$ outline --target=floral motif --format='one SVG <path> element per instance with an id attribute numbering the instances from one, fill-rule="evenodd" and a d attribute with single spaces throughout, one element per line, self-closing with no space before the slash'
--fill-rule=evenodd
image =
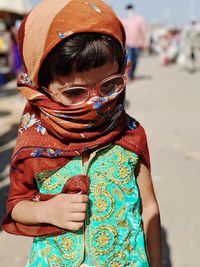
<path id="1" fill-rule="evenodd" d="M 93 205 L 95 205 L 95 209 L 99 212 L 103 212 L 108 208 L 108 204 L 106 200 L 102 199 L 97 199 L 96 203 Z"/>
<path id="2" fill-rule="evenodd" d="M 27 73 L 23 73 L 22 75 L 23 79 L 21 81 L 22 83 L 26 83 L 32 85 L 33 84 L 31 80 L 28 78 L 28 74 Z"/>
<path id="3" fill-rule="evenodd" d="M 100 8 L 98 8 L 96 4 L 87 2 L 86 1 L 82 3 L 85 4 L 92 8 L 93 9 L 98 13 L 101 13 L 102 12 Z"/>
<path id="4" fill-rule="evenodd" d="M 53 157 L 57 157 L 59 155 L 59 151 L 54 149 L 47 149 L 47 152 L 49 156 Z"/>
<path id="5" fill-rule="evenodd" d="M 19 131 L 22 135 L 22 131 L 25 130 L 25 131 L 29 128 L 36 124 L 36 129 L 37 133 L 41 133 L 43 136 L 46 132 L 46 128 L 44 128 L 41 124 L 40 120 L 37 120 L 35 116 L 35 114 L 34 114 L 27 113 L 22 116 L 21 124 L 21 128 L 19 128 Z"/>
<path id="6" fill-rule="evenodd" d="M 70 31 L 64 32 L 57 31 L 57 33 L 60 39 L 63 39 L 73 34 L 75 32 Z"/>
<path id="7" fill-rule="evenodd" d="M 45 128 L 40 124 L 39 123 L 36 127 L 36 129 L 37 133 L 41 133 L 43 136 L 46 132 L 46 128 Z"/>
<path id="8" fill-rule="evenodd" d="M 64 237 L 66 238 L 63 238 L 62 244 L 64 248 L 68 251 L 72 250 L 73 249 L 73 245 L 74 245 L 72 240 L 70 238 Z"/>
<path id="9" fill-rule="evenodd" d="M 118 267 L 129 266 L 131 267 L 132 265 L 133 264 L 129 265 L 127 261 L 126 262 L 126 257 L 124 253 L 125 252 L 120 251 L 115 253 L 114 253 L 107 263 L 106 266 L 111 267 Z"/>
<path id="10" fill-rule="evenodd" d="M 121 166 L 118 172 L 119 176 L 122 178 L 126 178 L 129 173 L 127 169 L 123 166 Z"/>
<path id="11" fill-rule="evenodd" d="M 109 235 L 105 232 L 101 232 L 97 238 L 96 239 L 97 244 L 98 242 L 99 247 L 104 247 L 109 244 L 110 239 Z"/>
<path id="12" fill-rule="evenodd" d="M 111 263 L 110 267 L 122 267 L 122 265 L 121 265 L 119 260 L 115 260 L 115 261 Z"/>
<path id="13" fill-rule="evenodd" d="M 134 130 L 137 128 L 136 120 L 132 118 L 129 116 L 128 117 L 128 122 L 127 120 L 128 127 L 129 129 Z"/>
<path id="14" fill-rule="evenodd" d="M 46 153 L 47 151 L 48 156 L 53 157 L 57 157 L 60 153 L 60 151 L 53 149 L 49 148 L 51 149 L 43 149 L 39 148 L 35 150 L 31 153 L 32 158 L 33 157 L 38 157 L 42 156 L 42 153 Z"/>
<path id="15" fill-rule="evenodd" d="M 101 104 L 108 101 L 108 98 L 107 97 L 103 97 L 95 96 L 91 98 L 87 103 L 89 104 L 93 104 L 94 109 L 97 110 L 103 105 Z"/>
<path id="16" fill-rule="evenodd" d="M 64 33 L 57 31 L 59 32 L 57 32 L 60 39 L 64 39 L 65 37 Z"/>
<path id="17" fill-rule="evenodd" d="M 94 105 L 94 109 L 97 110 L 101 108 L 102 104 L 102 102 L 95 102 Z"/>
<path id="18" fill-rule="evenodd" d="M 22 133 L 22 130 L 26 130 L 31 127 L 35 124 L 39 122 L 40 121 L 35 118 L 35 114 L 25 113 L 27 114 L 23 115 L 21 123 L 21 128 L 19 130 L 20 133 Z"/>
<path id="19" fill-rule="evenodd" d="M 30 155 L 35 158 L 36 157 L 40 157 L 42 154 L 42 149 L 37 149 L 33 151 Z"/>

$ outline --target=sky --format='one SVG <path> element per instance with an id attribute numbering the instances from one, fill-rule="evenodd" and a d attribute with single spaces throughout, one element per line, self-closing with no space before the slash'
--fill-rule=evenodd
<path id="1" fill-rule="evenodd" d="M 152 23 L 162 22 L 166 22 L 168 24 L 172 26 L 183 26 L 188 22 L 190 18 L 196 16 L 200 21 L 200 0 L 133 0 L 135 1 L 129 0 L 106 0 L 104 1 L 111 5 L 120 18 L 124 16 L 124 7 L 128 4 L 134 4 L 136 12 L 144 16 L 145 20 Z M 38 0 L 30 0 L 34 3 L 40 2 Z"/>

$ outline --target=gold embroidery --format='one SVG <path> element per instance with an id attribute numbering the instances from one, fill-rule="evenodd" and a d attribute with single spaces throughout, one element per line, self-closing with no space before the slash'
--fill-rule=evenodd
<path id="1" fill-rule="evenodd" d="M 105 220 L 110 217 L 113 212 L 114 212 L 115 204 L 115 200 L 106 188 L 105 182 L 100 182 L 97 184 L 95 184 L 91 186 L 91 191 L 94 196 L 94 208 L 92 211 L 91 219 L 97 221 L 101 221 Z"/>
<path id="2" fill-rule="evenodd" d="M 113 188 L 112 191 L 114 194 L 115 195 L 123 202 L 124 200 L 124 198 L 121 191 L 120 192 L 117 188 Z"/>
<path id="3" fill-rule="evenodd" d="M 129 171 L 127 170 L 128 169 L 123 166 L 121 166 L 118 172 L 119 176 L 123 178 L 125 178 L 129 175 Z"/>
<path id="4" fill-rule="evenodd" d="M 45 249 L 41 249 L 41 256 L 43 257 L 47 256 L 50 252 L 50 248 L 43 248 Z"/>
<path id="5" fill-rule="evenodd" d="M 147 260 L 145 252 L 142 248 L 138 248 L 137 251 L 137 252 L 139 256 L 142 261 L 146 261 Z"/>
<path id="6" fill-rule="evenodd" d="M 135 207 L 133 207 L 133 212 L 132 212 L 134 217 L 138 216 L 137 215 L 137 211 Z"/>
<path id="7" fill-rule="evenodd" d="M 92 162 L 88 168 L 88 174 L 91 180 L 90 189 L 90 203 L 91 205 L 86 216 L 85 244 L 83 240 L 84 235 L 75 233 L 75 239 L 69 232 L 64 236 L 53 237 L 50 239 L 51 247 L 55 247 L 59 256 L 53 254 L 50 258 L 48 254 L 49 251 L 47 247 L 39 250 L 42 256 L 46 256 L 48 260 L 48 267 L 64 266 L 80 266 L 84 259 L 84 244 L 91 261 L 94 266 L 118 267 L 125 266 L 137 267 L 136 263 L 131 258 L 133 251 L 132 243 L 129 239 L 134 237 L 134 231 L 126 219 L 125 214 L 127 206 L 127 202 L 130 202 L 130 195 L 132 194 L 135 200 L 137 197 L 137 187 L 135 186 L 134 167 L 136 165 L 138 158 L 133 152 L 126 151 L 122 148 L 114 145 L 112 148 L 102 152 L 104 159 L 98 160 L 100 154 L 99 152 L 93 169 Z M 57 189 L 58 194 L 61 188 L 71 176 L 77 173 L 80 168 L 80 158 L 75 161 L 71 161 L 70 165 L 54 172 L 52 176 L 47 172 L 42 174 L 38 179 L 38 183 L 41 183 L 40 189 L 47 192 Z M 138 206 L 133 207 L 129 205 L 129 216 L 139 216 Z M 141 258 L 145 256 L 142 251 L 138 250 Z M 115 252 L 119 247 L 120 251 L 115 253 Z M 122 244 L 118 241 L 123 240 Z M 122 228 L 127 229 L 124 232 Z M 130 260 L 127 256 L 130 255 Z M 126 260 L 126 256 L 128 261 L 128 264 Z"/>
<path id="8" fill-rule="evenodd" d="M 59 170 L 55 170 L 53 171 L 45 171 L 35 175 L 36 180 L 39 185 L 39 188 L 43 190 L 41 191 L 46 191 L 46 193 L 51 193 L 51 191 L 55 191 L 57 188 L 60 192 L 59 187 L 62 187 L 70 177 L 70 175 L 66 175 L 66 172 L 64 172 Z"/>
<path id="9" fill-rule="evenodd" d="M 123 191 L 124 193 L 129 195 L 133 194 L 135 190 L 133 189 L 135 188 L 125 188 L 124 186 Z"/>
<path id="10" fill-rule="evenodd" d="M 51 176 L 56 172 L 58 171 L 56 170 L 52 170 L 54 171 L 44 171 L 40 173 L 35 174 L 35 178 L 41 180 L 42 183 L 44 181 Z"/>
<path id="11" fill-rule="evenodd" d="M 71 237 L 72 235 L 71 239 L 68 235 L 68 237 L 65 236 L 61 237 L 58 237 L 60 236 L 54 237 L 54 242 L 55 242 L 57 247 L 63 258 L 68 260 L 73 259 L 75 260 L 77 258 L 78 254 L 76 249 L 75 244 L 72 239 L 74 237 L 75 241 L 77 238 L 78 237 L 74 234 L 70 233 Z M 59 240 L 60 238 L 61 240 L 61 241 Z"/>
<path id="12" fill-rule="evenodd" d="M 105 266 L 112 267 L 123 267 L 128 265 L 127 261 L 126 260 L 125 254 L 121 251 L 117 252 L 112 254 L 112 255 L 107 262 Z"/>
<path id="13" fill-rule="evenodd" d="M 110 267 L 122 267 L 122 264 L 121 266 L 120 261 L 116 260 L 110 264 Z"/>
<path id="14" fill-rule="evenodd" d="M 54 190 L 59 187 L 59 186 L 63 184 L 63 180 L 60 179 L 56 180 L 55 181 L 54 176 L 51 176 L 49 177 L 50 174 L 47 174 L 48 172 L 44 173 L 40 173 L 42 174 L 36 176 L 39 189 L 40 188 L 42 188 L 42 192 L 44 189 L 48 193 L 53 190 Z"/>
<path id="15" fill-rule="evenodd" d="M 95 203 L 94 204 L 95 209 L 99 212 L 103 212 L 107 209 L 108 205 L 109 204 L 105 201 L 107 200 L 101 199 L 97 199 Z"/>
<path id="16" fill-rule="evenodd" d="M 50 256 L 47 260 L 48 264 L 48 267 L 52 266 L 53 267 L 64 267 L 66 266 L 62 263 L 62 259 L 56 255 L 54 255 Z M 57 262 L 57 263 L 56 263 L 52 265 L 52 262 Z M 59 263 L 59 265 L 57 264 L 58 263 Z"/>
<path id="17" fill-rule="evenodd" d="M 124 245 L 125 250 L 127 250 L 130 254 L 133 250 L 133 248 L 129 243 Z"/>
<path id="18" fill-rule="evenodd" d="M 47 192 L 52 191 L 54 190 L 62 184 L 61 182 L 57 181 L 52 182 L 52 178 L 51 177 L 49 178 L 48 179 L 44 181 L 42 185 L 43 185 L 43 187 Z"/>
<path id="19" fill-rule="evenodd" d="M 72 250 L 73 246 L 74 245 L 72 240 L 71 239 L 66 237 L 67 238 L 63 238 L 62 241 L 63 248 L 67 250 L 68 251 Z"/>
<path id="20" fill-rule="evenodd" d="M 118 159 L 117 160 L 117 164 L 115 165 L 123 165 L 124 161 L 126 161 L 126 158 L 124 154 L 120 151 L 116 153 Z"/>
<path id="21" fill-rule="evenodd" d="M 125 238 L 125 242 L 129 242 L 129 238 L 131 237 L 132 232 L 129 228 L 129 231 Z"/>
<path id="22" fill-rule="evenodd" d="M 129 159 L 129 164 L 130 164 L 134 167 L 135 167 L 139 159 L 138 155 L 134 153 L 129 152 L 130 160 Z"/>
<path id="23" fill-rule="evenodd" d="M 94 184 L 91 188 L 91 190 L 95 197 L 98 197 L 103 191 L 103 186 L 106 186 L 106 183 L 101 181 L 101 183 L 100 181 L 97 185 L 96 183 L 94 187 Z"/>
<path id="24" fill-rule="evenodd" d="M 91 240 L 93 245 L 92 248 L 92 254 L 97 255 L 104 255 L 111 252 L 114 248 L 118 240 L 118 234 L 115 228 L 116 227 L 114 227 L 110 225 L 101 225 L 97 227 L 91 235 Z"/>
<path id="25" fill-rule="evenodd" d="M 116 219 L 120 219 L 123 215 L 126 209 L 126 206 L 124 205 L 118 210 L 120 211 L 116 212 L 115 217 Z"/>
<path id="26" fill-rule="evenodd" d="M 124 228 L 128 228 L 129 226 L 128 222 L 124 220 L 120 221 L 118 221 L 117 224 L 118 227 Z"/>
<path id="27" fill-rule="evenodd" d="M 131 267 L 137 267 L 136 262 L 135 261 L 131 263 L 130 266 Z"/>
<path id="28" fill-rule="evenodd" d="M 103 233 L 100 233 L 98 237 L 96 239 L 97 244 L 98 242 L 99 247 L 104 247 L 109 244 L 110 239 L 108 234 L 104 233 L 106 232 L 101 232 Z"/>
<path id="29" fill-rule="evenodd" d="M 127 175 L 127 177 L 121 177 L 119 174 L 120 169 L 118 172 L 118 176 L 116 176 L 118 177 L 114 176 L 113 172 L 109 172 L 107 176 L 107 180 L 108 179 L 112 182 L 120 187 L 122 187 L 122 185 L 127 184 L 131 179 L 131 175 Z"/>

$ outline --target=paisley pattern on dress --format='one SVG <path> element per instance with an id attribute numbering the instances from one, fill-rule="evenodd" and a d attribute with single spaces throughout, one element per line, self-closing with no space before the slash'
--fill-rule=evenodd
<path id="1" fill-rule="evenodd" d="M 96 267 L 122 267 L 126 266 L 145 267 L 149 266 L 146 254 L 144 242 L 144 234 L 141 226 L 140 203 L 139 194 L 134 173 L 135 167 L 138 161 L 138 157 L 136 154 L 126 150 L 120 146 L 110 144 L 109 147 L 97 151 L 95 156 L 83 167 L 81 157 L 76 157 L 65 166 L 54 173 L 50 172 L 38 174 L 35 178 L 40 192 L 44 194 L 53 194 L 61 192 L 62 188 L 70 177 L 80 173 L 87 174 L 90 178 L 90 185 L 89 200 L 84 229 L 74 232 L 68 231 L 60 236 L 40 237 L 34 238 L 31 252 L 26 267 L 36 267 L 34 266 L 51 267 L 55 266 L 62 267 L 66 266 L 75 267 L 83 266 Z"/>

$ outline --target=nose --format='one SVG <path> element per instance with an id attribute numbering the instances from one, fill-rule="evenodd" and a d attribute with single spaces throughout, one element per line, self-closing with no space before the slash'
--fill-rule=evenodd
<path id="1" fill-rule="evenodd" d="M 91 87 L 89 90 L 90 97 L 93 96 L 99 95 L 99 91 L 97 87 L 93 86 L 95 87 Z"/>

